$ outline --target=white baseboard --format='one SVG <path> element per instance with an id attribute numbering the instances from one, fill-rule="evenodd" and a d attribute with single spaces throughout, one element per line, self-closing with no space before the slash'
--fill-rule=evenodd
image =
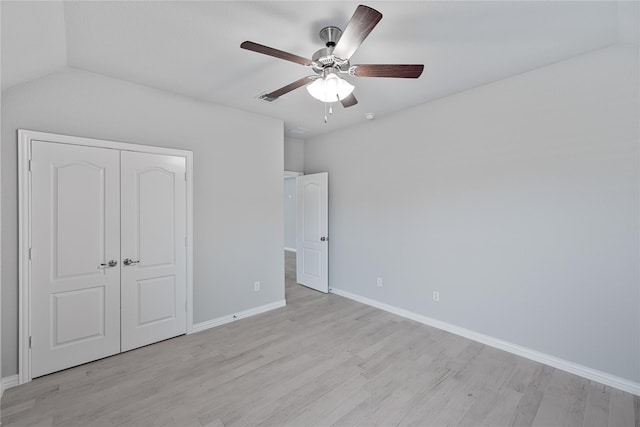
<path id="1" fill-rule="evenodd" d="M 394 314 L 395 314 L 478 342 L 543 364 L 610 386 L 640 397 L 640 383 L 631 381 L 605 372 L 594 369 L 547 354 L 486 335 L 451 324 L 411 312 L 400 308 L 332 287 L 329 292 Z"/>
<path id="2" fill-rule="evenodd" d="M 244 311 L 232 314 L 196 324 L 194 324 L 191 333 L 195 333 L 219 326 L 241 319 L 249 317 L 286 306 L 286 300 L 283 300 L 249 309 Z"/>
<path id="3" fill-rule="evenodd" d="M 11 376 L 2 378 L 1 381 L 1 389 L 2 393 L 7 389 L 18 386 L 19 384 L 19 377 L 17 374 Z"/>
<path id="4" fill-rule="evenodd" d="M 285 251 L 294 252 L 294 253 L 297 252 L 296 248 L 294 248 L 284 247 L 284 249 Z"/>

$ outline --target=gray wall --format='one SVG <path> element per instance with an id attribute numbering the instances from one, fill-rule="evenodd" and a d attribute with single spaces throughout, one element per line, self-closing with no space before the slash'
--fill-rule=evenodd
<path id="1" fill-rule="evenodd" d="M 640 295 L 638 262 L 640 250 L 638 50 L 618 46 L 598 51 L 340 131 L 305 141 L 305 173 L 330 172 L 330 286 L 520 345 L 636 382 L 640 381 Z M 440 303 L 432 301 L 432 291 L 440 291 Z M 384 287 L 376 287 L 377 276 L 383 277 Z"/>
<path id="2" fill-rule="evenodd" d="M 284 170 L 287 171 L 304 172 L 304 140 L 288 137 L 284 137 Z"/>
<path id="3" fill-rule="evenodd" d="M 18 128 L 190 150 L 194 151 L 194 322 L 200 322 L 284 299 L 283 234 L 283 125 L 281 121 L 210 104 L 91 73 L 69 69 L 5 90 L 2 95 L 2 303 L 3 377 L 17 373 L 17 143 L 16 132 Z M 262 291 L 253 292 L 253 282 L 262 281 Z"/>
<path id="4" fill-rule="evenodd" d="M 296 249 L 297 243 L 296 244 L 297 224 L 297 179 L 294 177 L 284 179 L 284 224 L 285 229 L 284 246 L 285 248 Z"/>

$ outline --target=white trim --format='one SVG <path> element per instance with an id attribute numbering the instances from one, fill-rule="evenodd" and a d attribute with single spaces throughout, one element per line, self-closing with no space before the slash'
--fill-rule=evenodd
<path id="1" fill-rule="evenodd" d="M 284 247 L 284 249 L 285 251 L 294 252 L 294 253 L 297 252 L 297 249 L 295 248 Z"/>
<path id="2" fill-rule="evenodd" d="M 193 325 L 192 333 L 195 333 L 226 324 L 238 320 L 256 315 L 286 306 L 286 300 L 282 300 L 278 301 L 239 312 L 203 322 L 198 323 Z"/>
<path id="3" fill-rule="evenodd" d="M 376 308 L 446 331 L 525 358 L 604 384 L 638 396 L 640 396 L 640 383 L 632 381 L 547 354 L 470 330 L 458 326 L 421 315 L 384 303 L 332 287 L 329 292 Z"/>
<path id="4" fill-rule="evenodd" d="M 193 329 L 193 155 L 192 151 L 96 139 L 19 129 L 18 134 L 18 152 L 19 238 L 19 328 L 18 335 L 19 339 L 18 348 L 19 352 L 18 371 L 19 385 L 31 381 L 31 357 L 28 343 L 31 332 L 30 317 L 30 266 L 28 252 L 31 245 L 30 226 L 30 213 L 31 185 L 28 161 L 31 157 L 31 142 L 36 140 L 74 145 L 167 155 L 186 158 L 186 178 L 187 184 L 186 199 L 186 231 L 187 235 L 186 268 L 187 319 L 186 332 L 190 333 Z"/>
<path id="5" fill-rule="evenodd" d="M 193 329 L 193 253 L 193 153 L 190 151 L 186 151 L 186 167 L 187 171 L 186 176 L 186 220 L 187 218 L 186 227 L 187 238 L 186 247 L 186 275 L 187 287 L 186 291 L 187 305 L 186 314 L 187 318 L 186 333 L 191 333 Z"/>
<path id="6" fill-rule="evenodd" d="M 30 265 L 28 253 L 31 245 L 30 230 L 30 202 L 31 186 L 28 162 L 31 157 L 31 147 L 29 135 L 23 131 L 18 130 L 18 176 L 19 238 L 19 316 L 18 350 L 19 352 L 18 367 L 19 385 L 31 381 L 31 364 L 30 351 L 28 347 L 29 337 L 31 333 L 30 316 Z"/>
<path id="7" fill-rule="evenodd" d="M 304 175 L 303 174 L 302 172 L 288 171 L 284 171 L 284 179 L 293 178 L 300 176 Z"/>
<path id="8" fill-rule="evenodd" d="M 19 377 L 17 374 L 11 376 L 2 378 L 1 381 L 1 385 L 0 385 L 2 393 L 7 389 L 15 387 L 19 385 Z"/>

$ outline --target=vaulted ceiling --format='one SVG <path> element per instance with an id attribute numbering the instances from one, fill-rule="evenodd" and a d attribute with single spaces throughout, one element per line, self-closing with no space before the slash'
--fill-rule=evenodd
<path id="1" fill-rule="evenodd" d="M 297 1 L 206 1 L 16 2 L 2 1 L 2 89 L 10 87 L 67 67 L 77 68 L 211 102 L 282 119 L 285 123 L 285 134 L 306 138 L 364 121 L 366 113 L 373 112 L 379 117 L 413 106 L 518 74 L 616 43 L 638 43 L 638 2 L 526 2 L 374 1 L 365 3 L 383 13 L 382 20 L 353 56 L 351 63 L 424 63 L 425 71 L 418 80 L 346 77 L 356 87 L 357 105 L 347 109 L 337 105 L 327 124 L 323 123 L 324 107 L 302 88 L 285 95 L 276 102 L 269 103 L 256 99 L 259 95 L 279 88 L 312 72 L 300 65 L 240 49 L 240 42 L 248 40 L 307 57 L 323 46 L 317 34 L 323 26 L 332 25 L 344 28 L 359 2 Z"/>

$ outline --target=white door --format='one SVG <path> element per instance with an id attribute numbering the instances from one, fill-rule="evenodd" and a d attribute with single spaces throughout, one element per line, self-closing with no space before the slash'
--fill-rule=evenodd
<path id="1" fill-rule="evenodd" d="M 297 282 L 316 290 L 326 293 L 328 292 L 328 173 L 319 173 L 298 177 L 298 195 L 297 250 L 296 254 Z"/>
<path id="2" fill-rule="evenodd" d="M 32 276 L 31 297 L 32 376 L 35 377 L 114 354 L 120 352 L 120 195 L 119 151 L 45 142 L 33 142 L 31 164 L 32 177 L 31 232 L 32 237 L 31 272 Z"/>
<path id="3" fill-rule="evenodd" d="M 122 231 L 121 236 L 122 270 L 122 351 L 128 350 L 186 333 L 186 160 L 182 157 L 122 151 L 121 163 Z"/>

